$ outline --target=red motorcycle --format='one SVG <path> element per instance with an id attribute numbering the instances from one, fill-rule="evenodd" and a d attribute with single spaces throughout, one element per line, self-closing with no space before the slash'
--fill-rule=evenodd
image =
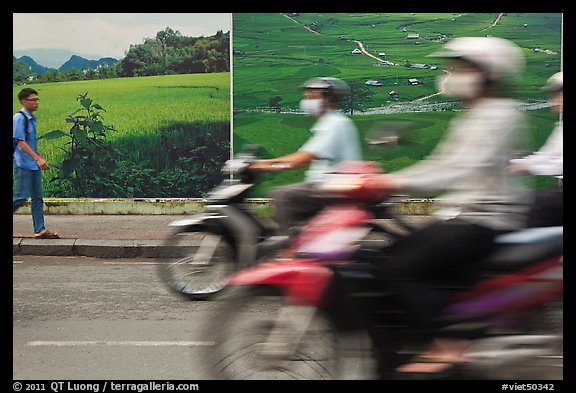
<path id="1" fill-rule="evenodd" d="M 369 208 L 382 196 L 365 187 L 366 179 L 379 171 L 373 163 L 354 163 L 326 182 L 324 189 L 350 196 L 350 203 L 328 207 L 309 222 L 292 246 L 298 258 L 289 260 L 272 260 L 237 272 L 227 279 L 227 297 L 221 300 L 218 311 L 207 328 L 215 343 L 208 355 L 208 371 L 210 379 L 375 379 L 385 376 L 391 369 L 387 361 L 392 355 L 408 357 L 421 350 L 417 335 L 408 329 L 401 311 L 396 306 L 376 273 L 375 264 L 386 250 L 380 244 L 376 247 L 365 246 L 374 217 Z M 473 378 L 498 379 L 562 379 L 563 305 L 563 227 L 527 229 L 499 236 L 496 250 L 482 264 L 483 279 L 471 288 L 446 287 L 454 292 L 453 301 L 441 317 L 449 319 L 454 327 L 475 324 L 479 333 L 468 356 L 472 361 L 467 370 Z"/>

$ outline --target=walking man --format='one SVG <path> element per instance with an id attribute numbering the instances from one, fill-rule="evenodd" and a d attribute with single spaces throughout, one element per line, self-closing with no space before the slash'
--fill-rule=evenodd
<path id="1" fill-rule="evenodd" d="M 36 119 L 32 114 L 39 108 L 39 99 L 37 91 L 31 88 L 24 88 L 18 93 L 18 98 L 22 106 L 22 110 L 15 114 L 13 118 L 14 162 L 16 188 L 13 198 L 13 213 L 24 204 L 27 198 L 31 197 L 31 211 L 35 238 L 46 239 L 56 239 L 60 237 L 57 233 L 47 230 L 44 223 L 42 181 L 42 175 L 41 170 L 48 170 L 49 166 L 45 159 L 41 157 L 37 150 L 37 138 Z"/>

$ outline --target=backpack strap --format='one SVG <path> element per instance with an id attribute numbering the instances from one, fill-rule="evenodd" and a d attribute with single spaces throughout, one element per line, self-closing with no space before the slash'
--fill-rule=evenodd
<path id="1" fill-rule="evenodd" d="M 28 126 L 29 128 L 29 120 L 25 113 L 21 110 L 18 113 L 22 114 L 23 118 L 24 116 L 25 126 L 25 136 L 26 142 L 28 141 L 29 133 Z"/>

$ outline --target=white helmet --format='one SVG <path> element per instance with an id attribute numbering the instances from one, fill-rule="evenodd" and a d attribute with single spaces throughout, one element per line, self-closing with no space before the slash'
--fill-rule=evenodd
<path id="1" fill-rule="evenodd" d="M 506 39 L 495 37 L 459 37 L 445 44 L 441 50 L 428 56 L 430 57 L 461 58 L 471 62 L 477 65 L 486 71 L 490 80 L 497 80 L 519 76 L 523 70 L 525 65 L 525 59 L 521 49 L 514 43 Z"/>
<path id="2" fill-rule="evenodd" d="M 563 72 L 557 72 L 548 79 L 543 89 L 545 91 L 554 93 L 563 90 Z"/>
<path id="3" fill-rule="evenodd" d="M 320 90 L 325 91 L 327 95 L 333 97 L 337 102 L 342 100 L 350 94 L 350 89 L 349 85 L 345 82 L 339 79 L 331 77 L 315 77 L 317 78 L 312 78 L 303 83 L 300 87 L 304 89 L 316 89 Z"/>

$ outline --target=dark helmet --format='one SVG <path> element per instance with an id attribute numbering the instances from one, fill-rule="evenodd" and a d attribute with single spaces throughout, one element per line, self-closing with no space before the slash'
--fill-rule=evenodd
<path id="1" fill-rule="evenodd" d="M 350 86 L 345 82 L 339 79 L 331 77 L 316 77 L 308 80 L 300 86 L 303 89 L 317 89 L 325 92 L 326 96 L 330 99 L 335 102 L 340 102 L 350 94 Z"/>

